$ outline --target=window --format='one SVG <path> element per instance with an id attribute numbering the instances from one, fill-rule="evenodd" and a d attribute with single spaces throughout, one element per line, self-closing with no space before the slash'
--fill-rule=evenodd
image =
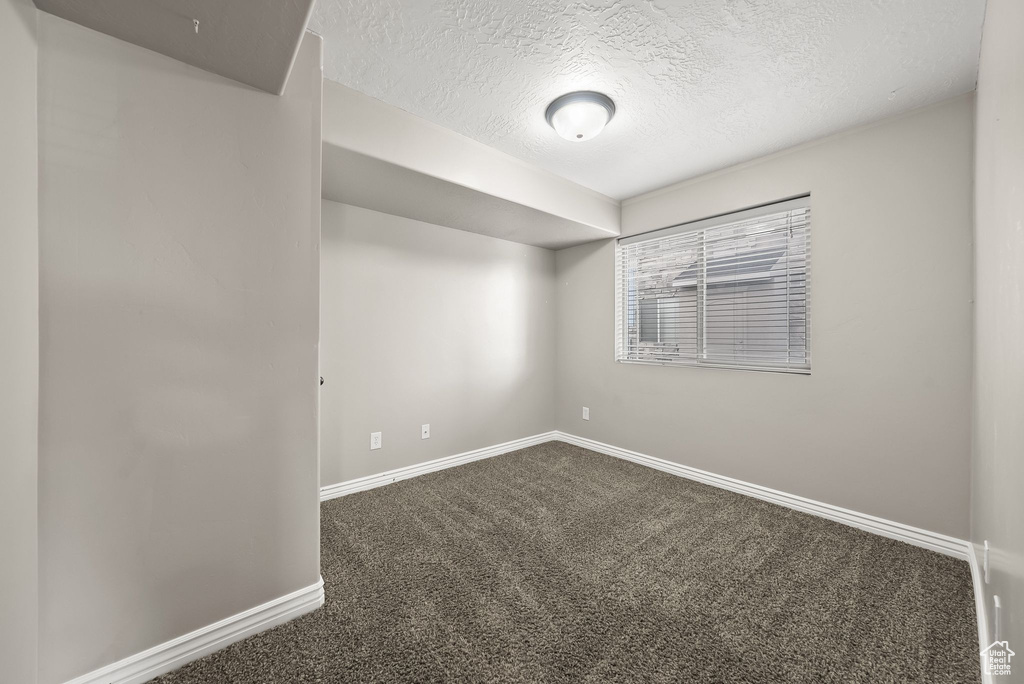
<path id="1" fill-rule="evenodd" d="M 708 366 L 801 373 L 810 373 L 809 323 L 810 197 L 800 198 L 618 240 L 616 251 L 616 360 L 626 362 Z"/>

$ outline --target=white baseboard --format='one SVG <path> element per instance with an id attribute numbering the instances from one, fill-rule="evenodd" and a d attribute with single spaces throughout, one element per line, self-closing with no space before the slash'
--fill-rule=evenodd
<path id="1" fill-rule="evenodd" d="M 606 444 L 556 430 L 556 439 L 597 452 L 627 460 L 675 475 L 764 500 L 789 508 L 825 518 L 873 533 L 968 561 L 972 577 L 978 630 L 979 656 L 983 684 L 994 684 L 993 676 L 985 673 L 985 663 L 980 653 L 991 643 L 988 628 L 983 575 L 978 558 L 977 546 L 971 542 L 843 508 L 727 477 Z"/>
<path id="2" fill-rule="evenodd" d="M 713 486 L 771 502 L 782 506 L 839 522 L 859 529 L 966 560 L 969 558 L 969 545 L 967 541 L 862 513 L 735 479 L 719 475 L 559 431 L 557 439 L 585 448 Z"/>
<path id="3" fill-rule="evenodd" d="M 288 621 L 318 608 L 324 604 L 323 578 L 317 583 L 202 628 L 71 680 L 65 684 L 140 684 L 244 638 Z"/>
<path id="4" fill-rule="evenodd" d="M 381 486 L 427 473 L 506 453 L 538 444 L 558 440 L 693 480 L 771 502 L 782 506 L 839 522 L 867 531 L 966 560 L 970 559 L 971 547 L 967 541 L 877 517 L 705 471 L 556 430 L 488 447 L 322 487 L 319 494 L 322 501 Z"/>
<path id="5" fill-rule="evenodd" d="M 698 469 L 556 430 L 502 444 L 328 486 L 321 488 L 321 501 L 384 485 L 400 480 L 550 441 L 561 441 L 706 484 L 763 500 L 795 510 L 835 521 L 852 527 L 968 561 L 970 565 L 974 584 L 980 648 L 988 645 L 988 634 L 981 575 L 974 545 L 968 541 L 889 520 Z M 991 676 L 983 675 L 985 684 L 990 684 Z"/>
<path id="6" fill-rule="evenodd" d="M 397 469 L 321 487 L 319 500 L 323 501 L 382 486 L 398 481 L 441 470 L 466 463 L 487 458 L 543 443 L 555 440 L 557 432 L 552 431 L 503 443 Z"/>
<path id="7" fill-rule="evenodd" d="M 984 590 L 984 574 L 982 568 L 983 563 L 979 559 L 979 552 L 978 545 L 968 542 L 969 552 L 969 561 L 972 577 L 978 626 L 979 644 L 979 654 L 991 644 L 993 639 L 989 636 L 986 602 L 986 594 Z M 985 660 L 984 656 L 979 655 L 983 684 L 993 684 L 994 676 L 985 672 Z"/>
<path id="8" fill-rule="evenodd" d="M 979 649 L 989 644 L 982 576 L 975 546 L 970 542 L 712 473 L 559 431 L 551 431 L 520 439 L 324 487 L 319 492 L 322 501 L 381 486 L 401 480 L 552 441 L 561 441 L 713 486 L 771 502 L 789 508 L 832 520 L 860 529 L 968 561 L 972 571 L 979 631 Z M 288 621 L 318 608 L 324 604 L 323 578 L 317 583 L 192 632 L 71 680 L 65 684 L 140 684 L 244 638 Z M 991 676 L 983 675 L 984 684 L 991 684 Z"/>

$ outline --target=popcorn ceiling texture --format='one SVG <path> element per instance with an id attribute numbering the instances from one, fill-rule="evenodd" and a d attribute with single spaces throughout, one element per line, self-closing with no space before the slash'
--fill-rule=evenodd
<path id="1" fill-rule="evenodd" d="M 483 0 L 319 0 L 310 27 L 325 37 L 324 76 L 608 195 L 621 199 L 975 89 L 984 0 L 629 0 L 608 1 L 520 0 L 511 3 Z M 581 144 L 561 140 L 546 124 L 543 114 L 548 102 L 564 92 L 582 89 L 600 90 L 615 99 L 619 113 L 600 138 Z"/>

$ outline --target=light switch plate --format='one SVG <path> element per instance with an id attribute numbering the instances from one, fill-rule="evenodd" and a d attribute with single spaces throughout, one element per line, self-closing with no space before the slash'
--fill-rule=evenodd
<path id="1" fill-rule="evenodd" d="M 582 410 L 582 416 L 583 420 L 588 420 L 589 422 L 590 416 L 590 412 L 588 407 L 583 407 Z"/>

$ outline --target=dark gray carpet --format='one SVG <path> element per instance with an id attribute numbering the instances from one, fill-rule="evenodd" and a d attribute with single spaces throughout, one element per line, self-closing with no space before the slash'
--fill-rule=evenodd
<path id="1" fill-rule="evenodd" d="M 322 508 L 322 573 L 326 583 L 326 605 L 317 612 L 245 640 L 156 680 L 162 684 L 328 682 L 871 682 L 980 682 L 972 588 L 968 563 L 569 445 L 553 442 L 323 503 Z"/>

